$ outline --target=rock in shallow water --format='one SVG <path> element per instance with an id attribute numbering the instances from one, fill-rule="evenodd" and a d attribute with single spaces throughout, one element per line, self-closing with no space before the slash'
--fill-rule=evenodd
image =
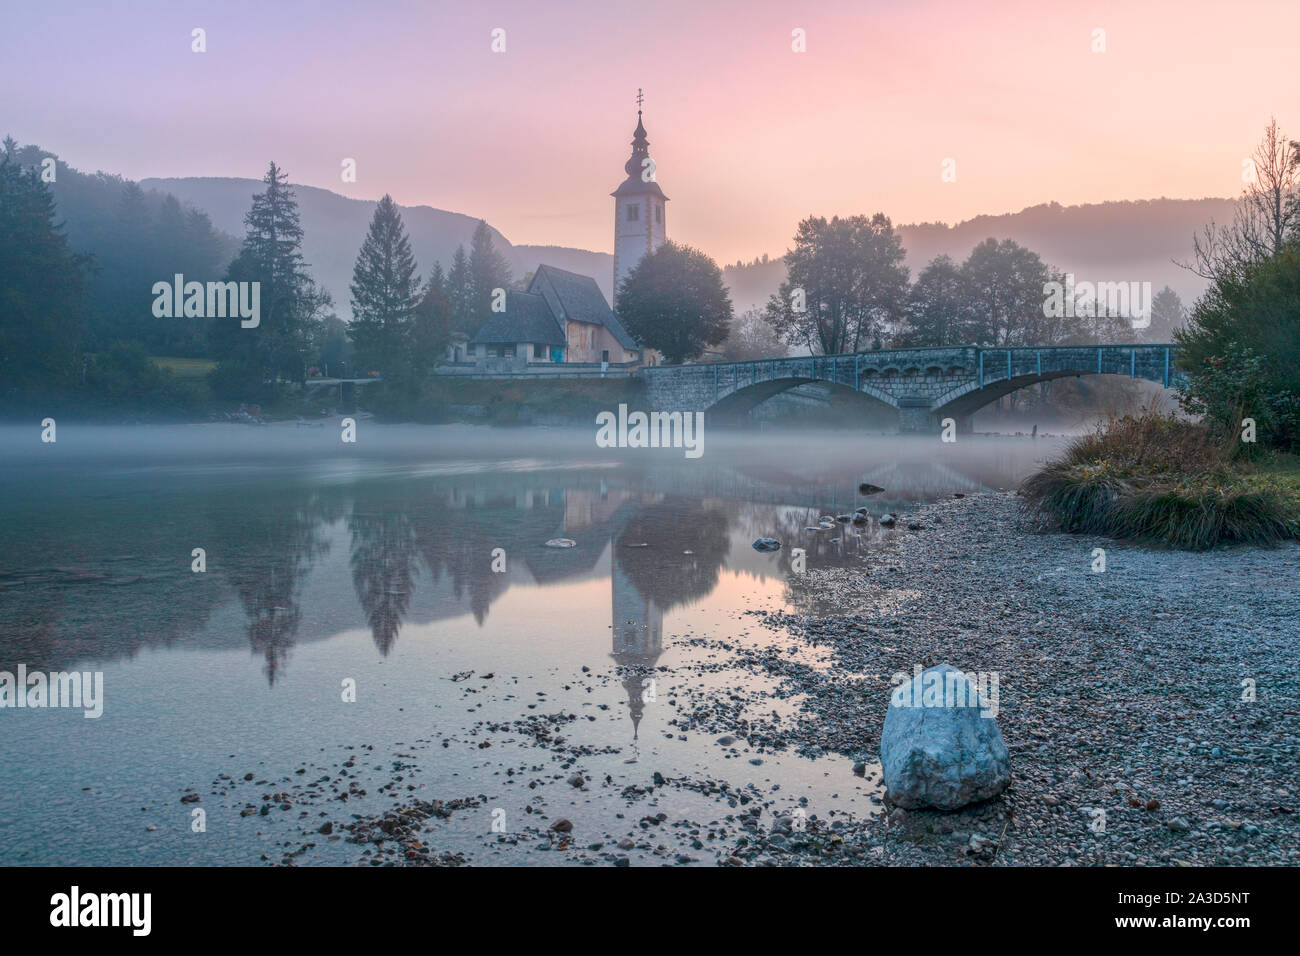
<path id="1" fill-rule="evenodd" d="M 545 546 L 549 548 L 571 548 L 577 546 L 574 540 L 566 538 L 553 538 L 545 542 Z"/>
<path id="2" fill-rule="evenodd" d="M 881 736 L 881 754 L 883 777 L 891 803 L 907 808 L 930 807 L 949 811 L 999 795 L 1010 781 L 1010 759 L 995 716 L 962 672 L 944 663 L 923 672 L 894 690 Z"/>
<path id="3" fill-rule="evenodd" d="M 769 552 L 779 550 L 782 546 L 780 541 L 774 538 L 768 537 L 760 537 L 754 541 L 752 547 L 756 550 L 762 552 Z"/>

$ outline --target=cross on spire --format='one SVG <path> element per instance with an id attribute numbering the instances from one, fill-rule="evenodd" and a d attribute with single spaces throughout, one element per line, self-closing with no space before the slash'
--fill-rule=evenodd
<path id="1" fill-rule="evenodd" d="M 643 96 L 642 89 L 638 88 L 637 100 L 638 106 L 638 110 L 640 113 L 643 102 Z"/>

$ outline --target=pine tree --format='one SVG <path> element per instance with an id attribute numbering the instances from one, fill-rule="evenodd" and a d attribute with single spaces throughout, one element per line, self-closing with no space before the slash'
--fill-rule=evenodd
<path id="1" fill-rule="evenodd" d="M 36 169 L 23 169 L 15 157 L 16 145 L 7 140 L 0 164 L 0 304 L 0 394 L 11 409 L 18 397 L 30 398 L 76 384 L 80 375 L 79 347 L 85 331 L 85 293 L 92 262 L 89 256 L 72 254 L 60 226 L 56 224 L 54 199 Z"/>
<path id="2" fill-rule="evenodd" d="M 449 346 L 452 321 L 452 303 L 446 289 L 446 283 L 440 264 L 435 263 L 415 310 L 408 339 L 411 370 L 416 379 L 426 377 L 443 359 Z"/>
<path id="3" fill-rule="evenodd" d="M 491 308 L 495 290 L 508 288 L 512 280 L 511 270 L 504 256 L 494 247 L 490 230 L 485 220 L 480 220 L 473 233 L 469 257 L 470 297 L 467 317 L 470 327 L 464 331 L 472 336 L 491 316 Z"/>
<path id="4" fill-rule="evenodd" d="M 1170 287 L 1166 285 L 1154 297 L 1151 304 L 1151 317 L 1150 324 L 1142 333 L 1143 339 L 1148 342 L 1161 343 L 1173 342 L 1173 335 L 1187 323 L 1187 311 L 1177 293 Z"/>
<path id="5" fill-rule="evenodd" d="M 426 293 L 436 290 L 446 295 L 446 287 L 447 281 L 446 276 L 440 262 L 435 261 L 426 284 Z"/>
<path id="6" fill-rule="evenodd" d="M 214 351 L 222 360 L 214 378 L 214 386 L 229 398 L 269 391 L 282 376 L 301 381 L 305 379 L 307 353 L 331 297 L 312 282 L 301 254 L 302 231 L 295 198 L 287 182 L 287 175 L 272 162 L 263 181 L 268 188 L 253 197 L 252 207 L 245 218 L 246 232 L 242 247 L 228 270 L 226 281 L 260 282 L 260 325 L 244 329 L 238 320 L 214 318 L 210 328 Z"/>
<path id="7" fill-rule="evenodd" d="M 377 205 L 369 230 L 358 255 L 350 288 L 353 318 L 349 333 L 355 347 L 358 360 L 365 369 L 379 369 L 391 374 L 399 364 L 407 360 L 413 313 L 419 300 L 419 278 L 415 273 L 416 265 L 398 208 L 390 196 L 386 194 Z"/>
<path id="8" fill-rule="evenodd" d="M 453 330 L 471 337 L 478 329 L 473 323 L 472 300 L 472 284 L 468 258 L 463 245 L 458 247 L 453 257 L 451 268 L 447 277 L 447 293 L 451 303 Z"/>

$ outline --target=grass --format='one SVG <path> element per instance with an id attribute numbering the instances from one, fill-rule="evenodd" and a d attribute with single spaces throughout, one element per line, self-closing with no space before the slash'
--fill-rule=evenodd
<path id="1" fill-rule="evenodd" d="M 1148 409 L 1137 414 L 1111 418 L 1094 432 L 1071 441 L 1060 459 L 1049 463 L 1025 480 L 1020 491 L 1048 529 L 1072 533 L 1089 533 L 1162 543 L 1183 550 L 1205 550 L 1221 544 L 1272 546 L 1289 539 L 1300 539 L 1300 463 L 1292 456 L 1276 456 L 1260 464 L 1232 462 L 1202 425 Z"/>

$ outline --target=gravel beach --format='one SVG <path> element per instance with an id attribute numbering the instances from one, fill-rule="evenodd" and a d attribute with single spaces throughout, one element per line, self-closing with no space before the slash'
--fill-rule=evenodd
<path id="1" fill-rule="evenodd" d="M 791 682 L 804 694 L 802 719 L 786 741 L 813 753 L 831 750 L 863 762 L 876 760 L 892 675 L 942 663 L 999 676 L 999 722 L 1012 756 L 1013 783 L 1004 796 L 954 813 L 895 810 L 881 817 L 883 851 L 855 860 L 891 864 L 1100 865 L 1296 864 L 1300 859 L 1300 667 L 1300 546 L 1190 553 L 1146 549 L 1105 539 L 1034 533 L 1018 499 L 1012 494 L 984 494 L 939 502 L 905 517 L 925 527 L 908 532 L 855 568 L 811 571 L 792 588 L 796 613 L 767 616 L 767 622 L 831 649 L 833 667 L 801 671 Z M 1105 549 L 1105 572 L 1093 571 L 1095 548 Z"/>

